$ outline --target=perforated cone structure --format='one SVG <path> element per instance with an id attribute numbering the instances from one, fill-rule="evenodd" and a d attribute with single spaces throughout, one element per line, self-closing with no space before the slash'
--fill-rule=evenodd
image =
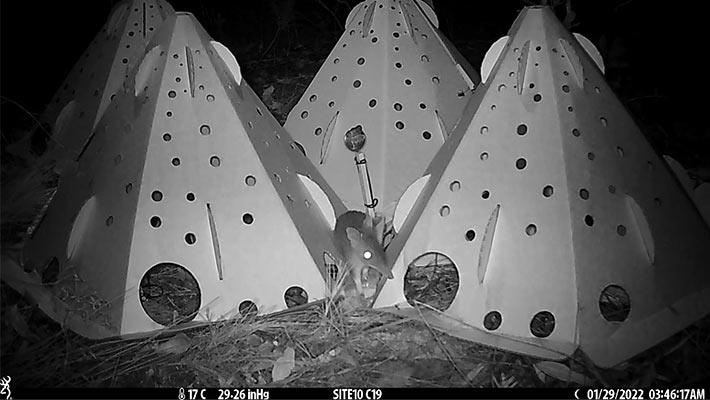
<path id="1" fill-rule="evenodd" d="M 175 14 L 170 4 L 162 0 L 126 0 L 116 5 L 112 11 L 108 20 L 82 55 L 48 105 L 40 119 L 51 126 L 52 139 L 51 146 L 58 151 L 57 157 L 75 160 L 86 145 L 91 133 L 132 69 L 140 60 L 145 51 L 146 46 L 165 20 Z"/>
<path id="2" fill-rule="evenodd" d="M 594 60 L 601 61 L 588 41 L 569 34 L 548 8 L 530 7 L 523 10 L 505 38 L 494 45 L 483 63 L 483 83 L 477 90 L 459 126 L 434 159 L 426 174 L 405 193 L 395 212 L 395 225 L 399 233 L 387 250 L 398 259 L 393 270 L 395 279 L 383 287 L 375 307 L 396 305 L 407 313 L 419 314 L 407 306 L 402 288 L 428 252 L 455 265 L 459 285 L 451 285 L 456 297 L 439 311 L 424 312 L 433 324 L 456 335 L 509 350 L 549 358 L 564 358 L 580 347 L 598 366 L 612 366 L 646 349 L 707 314 L 710 309 L 710 231 L 667 165 L 653 150 L 619 100 L 613 94 Z"/>
<path id="3" fill-rule="evenodd" d="M 24 267 L 30 271 L 4 266 L 3 277 L 19 290 L 34 295 L 46 313 L 83 335 L 93 338 L 148 332 L 184 319 L 200 322 L 253 312 L 268 313 L 286 308 L 287 296 L 305 301 L 324 296 L 324 253 L 334 254 L 331 232 L 337 214 L 344 212 L 343 205 L 241 77 L 236 60 L 225 47 L 211 39 L 191 14 L 179 13 L 167 19 L 155 35 L 141 61 L 102 118 L 74 170 L 66 172 L 44 218 L 24 249 Z M 177 307 L 165 315 L 159 306 L 172 304 Z M 168 296 L 170 285 L 181 289 Z M 159 279 L 170 284 L 160 287 Z"/>
<path id="4" fill-rule="evenodd" d="M 346 30 L 298 103 L 289 115 L 285 127 L 304 148 L 307 154 L 349 209 L 365 209 L 357 171 L 353 160 L 356 154 L 347 147 L 344 140 L 346 133 L 359 125 L 367 137 L 361 150 L 366 156 L 374 196 L 382 207 L 393 209 L 396 201 L 410 183 L 424 172 L 431 159 L 456 124 L 479 78 L 462 56 L 447 42 L 438 30 L 436 15 L 426 2 L 413 0 L 363 1 L 351 11 L 346 23 Z"/>

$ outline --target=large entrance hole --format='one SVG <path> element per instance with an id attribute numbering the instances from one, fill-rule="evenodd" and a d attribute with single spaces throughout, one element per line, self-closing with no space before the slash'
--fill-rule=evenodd
<path id="1" fill-rule="evenodd" d="M 185 267 L 172 263 L 160 263 L 150 268 L 144 275 L 140 283 L 140 299 L 143 309 L 150 318 L 157 323 L 164 326 L 171 326 L 186 322 L 192 321 L 196 316 L 201 304 L 201 292 L 196 279 Z"/>

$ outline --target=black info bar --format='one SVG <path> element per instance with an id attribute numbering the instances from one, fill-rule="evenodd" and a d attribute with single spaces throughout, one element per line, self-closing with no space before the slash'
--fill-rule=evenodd
<path id="1" fill-rule="evenodd" d="M 601 388 L 512 388 L 506 389 L 484 388 L 259 388 L 50 388 L 30 388 L 12 387 L 12 399 L 166 399 L 189 400 L 252 400 L 297 399 L 364 400 L 405 399 L 561 399 L 654 400 L 677 400 L 706 399 L 706 388 L 670 389 L 639 389 L 623 388 L 617 389 Z"/>

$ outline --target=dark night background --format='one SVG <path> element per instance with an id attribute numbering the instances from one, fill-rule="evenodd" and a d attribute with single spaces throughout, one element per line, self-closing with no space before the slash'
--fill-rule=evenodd
<path id="1" fill-rule="evenodd" d="M 587 36 L 600 49 L 607 67 L 607 80 L 639 121 L 653 144 L 690 167 L 710 164 L 710 129 L 706 122 L 707 68 L 704 60 L 707 50 L 707 6 L 699 9 L 701 2 L 659 2 L 643 0 L 571 0 L 576 16 L 572 30 Z M 341 34 L 348 11 L 359 0 L 295 0 L 292 14 L 279 8 L 285 0 L 229 1 L 174 0 L 170 2 L 176 10 L 192 12 L 213 37 L 230 48 L 242 66 L 245 77 L 258 94 L 267 86 L 283 76 L 315 73 Z M 30 122 L 24 112 L 7 100 L 19 103 L 32 113 L 39 114 L 89 43 L 105 23 L 116 0 L 34 2 L 15 0 L 0 3 L 0 91 L 3 97 L 1 112 L 3 140 L 6 144 L 8 134 L 26 128 Z M 494 41 L 505 34 L 521 9 L 530 2 L 519 0 L 473 1 L 451 1 L 435 0 L 434 4 L 443 33 L 449 37 L 477 70 L 486 51 Z M 279 20 L 289 22 L 288 34 L 284 31 L 267 54 L 263 54 L 277 30 Z M 564 15 L 564 6 L 558 10 Z"/>

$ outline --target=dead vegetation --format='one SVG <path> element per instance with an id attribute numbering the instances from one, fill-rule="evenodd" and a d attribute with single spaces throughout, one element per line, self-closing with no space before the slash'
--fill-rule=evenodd
<path id="1" fill-rule="evenodd" d="M 14 386 L 25 387 L 335 387 L 565 387 L 571 386 L 650 387 L 695 387 L 709 377 L 710 325 L 707 320 L 684 331 L 651 350 L 614 369 L 599 370 L 587 363 L 581 353 L 564 363 L 546 362 L 498 350 L 455 338 L 432 329 L 420 321 L 399 317 L 377 310 L 357 310 L 344 314 L 331 307 L 328 315 L 322 304 L 272 317 L 225 321 L 168 336 L 156 336 L 138 340 L 116 340 L 91 341 L 61 328 L 3 284 L 2 289 L 2 373 L 12 375 Z"/>

